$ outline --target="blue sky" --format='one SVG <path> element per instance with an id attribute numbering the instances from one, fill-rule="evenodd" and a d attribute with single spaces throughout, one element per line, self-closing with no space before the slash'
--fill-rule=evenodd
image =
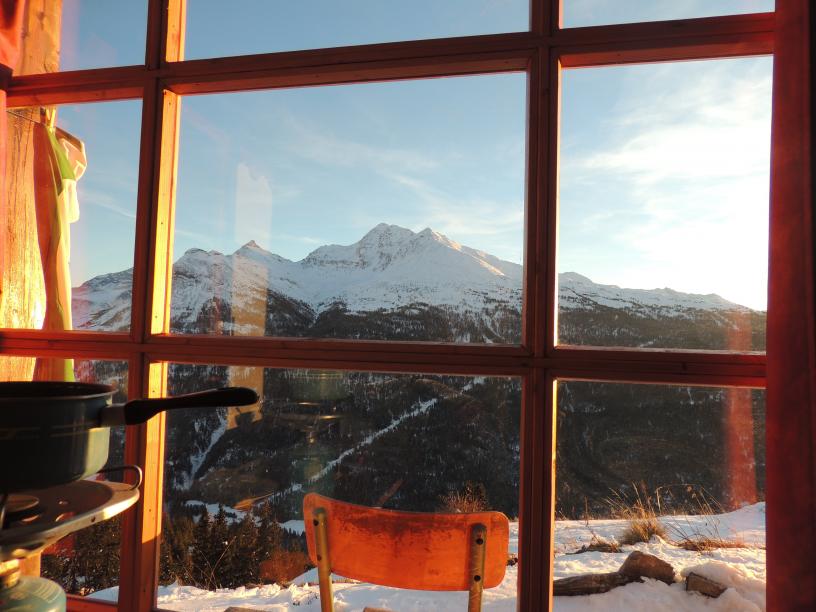
<path id="1" fill-rule="evenodd" d="M 460 242 L 518 263 L 522 259 L 526 86 L 524 74 L 486 76 L 191 97 L 183 100 L 175 256 L 192 247 L 231 252 L 253 238 L 266 249 L 297 260 L 322 243 L 353 243 L 379 221 L 419 230 L 429 226 Z M 682 291 L 713 292 L 754 307 L 765 308 L 769 123 L 771 61 L 767 58 L 566 71 L 564 75 L 558 270 L 576 270 L 599 282 L 646 288 L 668 286 Z M 189 0 L 187 58 L 427 37 L 526 29 L 528 8 L 522 0 L 377 1 L 241 2 L 245 10 L 221 16 L 212 1 Z M 140 102 L 121 102 L 62 107 L 58 123 L 85 140 L 90 167 L 79 185 L 83 218 L 74 227 L 72 266 L 75 285 L 92 276 L 132 266 Z M 65 0 L 62 65 L 64 69 L 140 63 L 143 57 L 143 3 Z M 677 17 L 772 9 L 769 0 L 702 2 L 612 2 L 608 0 L 565 0 L 566 25 Z"/>
<path id="2" fill-rule="evenodd" d="M 595 25 L 703 17 L 723 15 L 774 11 L 774 0 L 562 0 L 564 13 L 563 18 L 563 27 L 573 27 Z"/>

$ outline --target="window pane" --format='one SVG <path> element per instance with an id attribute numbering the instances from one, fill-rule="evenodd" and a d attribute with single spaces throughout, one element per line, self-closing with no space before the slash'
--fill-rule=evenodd
<path id="1" fill-rule="evenodd" d="M 24 33 L 20 60 L 14 74 L 36 74 L 49 72 L 144 64 L 147 16 L 147 2 L 143 0 L 132 0 L 112 2 L 108 0 L 28 0 L 24 15 Z"/>
<path id="2" fill-rule="evenodd" d="M 520 341 L 525 165 L 525 74 L 504 74 L 499 75 L 190 97 L 183 100 L 179 158 L 171 328 L 176 333 L 313 337 L 489 343 L 516 343 Z"/>
<path id="3" fill-rule="evenodd" d="M 316 572 L 306 559 L 302 510 L 303 496 L 311 491 L 356 504 L 422 512 L 492 509 L 502 511 L 511 519 L 511 565 L 517 553 L 519 465 L 520 381 L 508 378 L 386 374 L 170 364 L 168 386 L 170 395 L 229 384 L 254 387 L 263 398 L 258 406 L 201 411 L 185 410 L 169 412 L 166 449 L 161 585 L 188 585 L 160 587 L 158 605 L 165 608 L 180 597 L 205 598 L 209 607 L 217 596 L 221 606 L 290 604 L 290 592 L 267 585 L 252 592 L 235 590 L 250 584 L 313 584 L 304 588 L 304 598 L 317 596 Z M 368 605 L 385 605 L 391 609 L 454 609 L 464 602 L 465 593 L 422 593 L 362 585 L 337 586 L 356 610 Z M 517 566 L 510 565 L 503 583 L 485 596 L 515 610 Z M 253 599 L 236 600 L 241 592 Z M 209 592 L 219 587 L 233 591 Z"/>
<path id="4" fill-rule="evenodd" d="M 765 609 L 765 395 L 761 390 L 584 382 L 559 382 L 557 388 L 556 519 L 555 528 L 555 580 L 585 573 L 615 572 L 633 550 L 652 555 L 671 565 L 678 581 L 688 570 L 733 588 L 726 609 Z M 652 609 L 650 601 L 674 610 L 697 610 L 702 605 L 698 595 L 648 579 L 644 584 L 631 584 L 604 594 L 605 609 Z"/>
<path id="5" fill-rule="evenodd" d="M 766 12 L 773 11 L 775 4 L 774 0 L 685 0 L 681 2 L 674 0 L 563 0 L 563 27 L 572 27 L 695 18 L 716 16 Z"/>
<path id="6" fill-rule="evenodd" d="M 76 595 L 91 595 L 116 602 L 119 581 L 121 517 L 117 516 L 100 524 L 75 532 L 43 551 L 41 561 L 41 573 L 43 577 L 53 580 L 69 593 Z M 50 365 L 52 373 L 56 365 L 64 366 L 72 375 L 72 379 L 79 382 L 107 384 L 115 388 L 113 401 L 119 403 L 127 401 L 128 376 L 127 362 L 98 360 L 74 359 L 69 360 L 1 355 L 0 360 L 0 381 L 31 380 L 32 372 L 46 364 Z M 124 465 L 125 427 L 115 427 L 110 429 L 110 438 L 107 462 L 103 469 L 115 468 Z M 97 475 L 96 480 L 106 479 L 122 481 L 121 472 L 113 472 L 104 477 Z M 58 379 L 52 375 L 49 379 Z"/>
<path id="7" fill-rule="evenodd" d="M 529 28 L 529 0 L 505 0 L 498 2 L 483 0 L 413 0 L 409 2 L 397 0 L 300 0 L 293 2 L 258 0 L 243 0 L 240 11 L 225 11 L 219 0 L 199 0 L 188 3 L 185 58 L 190 59 L 400 41 L 521 31 Z"/>
<path id="8" fill-rule="evenodd" d="M 9 231 L 1 238 L 4 251 L 3 299 L 0 303 L 0 327 L 44 329 L 54 331 L 73 329 L 126 333 L 130 326 L 130 313 L 141 109 L 139 100 L 56 107 L 56 129 L 47 127 L 47 119 L 38 108 L 20 108 L 8 110 L 8 208 L 5 219 Z"/>
<path id="9" fill-rule="evenodd" d="M 558 270 L 559 274 L 558 340 L 561 344 L 724 350 L 764 350 L 767 268 L 771 77 L 771 58 L 755 58 L 598 68 L 564 72 L 560 153 Z"/>

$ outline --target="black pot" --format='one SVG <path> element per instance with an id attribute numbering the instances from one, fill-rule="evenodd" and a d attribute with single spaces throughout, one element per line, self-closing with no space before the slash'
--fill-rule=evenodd
<path id="1" fill-rule="evenodd" d="M 56 382 L 0 382 L 0 494 L 69 483 L 95 474 L 107 463 L 110 432 L 109 426 L 141 424 L 162 410 L 185 408 L 208 408 L 255 404 L 259 399 L 254 390 L 241 387 L 230 387 L 165 398 L 135 400 L 119 405 L 112 405 L 113 387 L 99 384 Z"/>

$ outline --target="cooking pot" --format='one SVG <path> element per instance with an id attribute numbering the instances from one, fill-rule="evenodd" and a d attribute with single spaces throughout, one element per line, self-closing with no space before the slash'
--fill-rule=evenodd
<path id="1" fill-rule="evenodd" d="M 139 424 L 166 409 L 197 408 L 249 405 L 258 402 L 258 395 L 250 388 L 228 387 L 165 398 L 139 399 L 117 405 L 112 404 L 113 387 L 100 384 L 60 382 L 0 382 L 0 494 L 64 484 L 98 473 L 108 460 L 110 426 Z"/>

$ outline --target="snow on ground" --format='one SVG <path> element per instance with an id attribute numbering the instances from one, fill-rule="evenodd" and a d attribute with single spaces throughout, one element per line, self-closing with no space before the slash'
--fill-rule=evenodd
<path id="1" fill-rule="evenodd" d="M 691 570 L 729 587 L 718 599 L 710 599 L 698 594 L 685 592 L 682 581 L 671 585 L 648 579 L 641 583 L 633 583 L 599 595 L 555 598 L 554 609 L 558 612 L 598 611 L 609 612 L 647 611 L 652 612 L 759 612 L 765 610 L 765 549 L 765 503 L 760 503 L 729 513 L 710 516 L 674 516 L 661 518 L 671 539 L 686 537 L 711 537 L 744 543 L 747 547 L 717 549 L 710 552 L 687 551 L 657 537 L 648 542 L 624 547 L 621 553 L 590 552 L 570 554 L 582 546 L 600 538 L 612 540 L 625 528 L 626 522 L 621 520 L 557 521 L 555 532 L 555 579 L 590 572 L 616 571 L 630 552 L 637 550 L 653 554 L 671 563 L 678 573 L 678 581 Z M 249 607 L 259 610 L 316 612 L 320 610 L 315 571 L 311 570 L 297 579 L 288 587 L 269 585 L 250 588 L 225 589 L 212 592 L 188 586 L 171 585 L 159 587 L 158 606 L 163 609 L 190 612 L 219 612 L 230 606 Z M 465 592 L 431 592 L 400 590 L 346 580 L 334 584 L 336 609 L 340 612 L 358 612 L 366 606 L 383 607 L 399 612 L 440 611 L 465 609 L 467 597 Z M 503 584 L 484 592 L 484 611 L 515 612 L 518 566 L 508 567 Z M 511 523 L 510 553 L 518 551 L 518 523 Z M 116 600 L 118 588 L 91 595 L 96 598 Z"/>

